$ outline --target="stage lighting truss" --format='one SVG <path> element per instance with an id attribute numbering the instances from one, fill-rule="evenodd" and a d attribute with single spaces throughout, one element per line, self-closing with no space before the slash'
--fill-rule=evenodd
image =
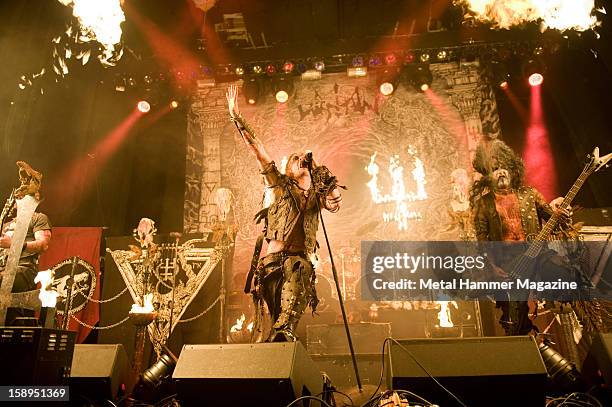
<path id="1" fill-rule="evenodd" d="M 399 81 L 400 71 L 398 67 L 393 66 L 389 66 L 384 68 L 380 68 L 377 72 L 377 86 L 379 90 L 382 95 L 387 96 L 391 95 L 396 89 Z"/>

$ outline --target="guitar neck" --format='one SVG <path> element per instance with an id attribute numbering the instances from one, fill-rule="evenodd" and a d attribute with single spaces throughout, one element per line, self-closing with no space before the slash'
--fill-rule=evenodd
<path id="1" fill-rule="evenodd" d="M 534 240 L 530 245 L 526 253 L 527 256 L 534 257 L 538 254 L 552 233 L 558 222 L 559 217 L 557 213 L 554 213 L 548 220 L 537 235 Z M 565 196 L 560 206 L 563 208 L 570 206 L 573 200 L 592 172 L 585 168 Z"/>

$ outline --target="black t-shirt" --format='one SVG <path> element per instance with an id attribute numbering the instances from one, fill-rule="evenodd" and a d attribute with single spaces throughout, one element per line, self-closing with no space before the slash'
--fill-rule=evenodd
<path id="1" fill-rule="evenodd" d="M 46 214 L 35 212 L 32 217 L 25 239 L 26 242 L 35 240 L 35 233 L 42 230 L 51 230 L 51 224 Z M 21 254 L 19 265 L 28 267 L 29 266 L 37 264 L 39 253 L 30 252 L 23 250 Z M 12 235 L 16 224 L 15 219 L 6 226 L 4 233 Z"/>

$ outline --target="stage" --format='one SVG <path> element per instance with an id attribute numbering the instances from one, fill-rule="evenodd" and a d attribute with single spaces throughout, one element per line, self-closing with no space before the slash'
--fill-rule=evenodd
<path id="1" fill-rule="evenodd" d="M 517 1 L 435 0 L 242 1 L 234 0 L 42 0 L 0 4 L 0 81 L 0 196 L 6 201 L 0 216 L 0 354 L 8 367 L 0 378 L 0 402 L 48 397 L 45 401 L 83 406 L 463 406 L 508 405 L 541 406 L 600 406 L 612 404 L 612 218 L 611 160 L 612 33 L 609 6 L 602 0 Z"/>

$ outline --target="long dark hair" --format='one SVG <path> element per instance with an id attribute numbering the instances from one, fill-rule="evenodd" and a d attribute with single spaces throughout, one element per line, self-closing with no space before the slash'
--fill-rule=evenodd
<path id="1" fill-rule="evenodd" d="M 508 170 L 511 176 L 511 189 L 517 189 L 523 186 L 525 169 L 523 161 L 509 146 L 499 139 L 491 139 L 485 138 L 479 144 L 476 150 L 474 159 L 472 163 L 474 170 L 483 175 L 480 179 L 474 182 L 470 190 L 470 205 L 473 206 L 480 196 L 488 190 L 491 190 L 493 185 L 492 174 L 495 169 L 502 168 Z"/>

